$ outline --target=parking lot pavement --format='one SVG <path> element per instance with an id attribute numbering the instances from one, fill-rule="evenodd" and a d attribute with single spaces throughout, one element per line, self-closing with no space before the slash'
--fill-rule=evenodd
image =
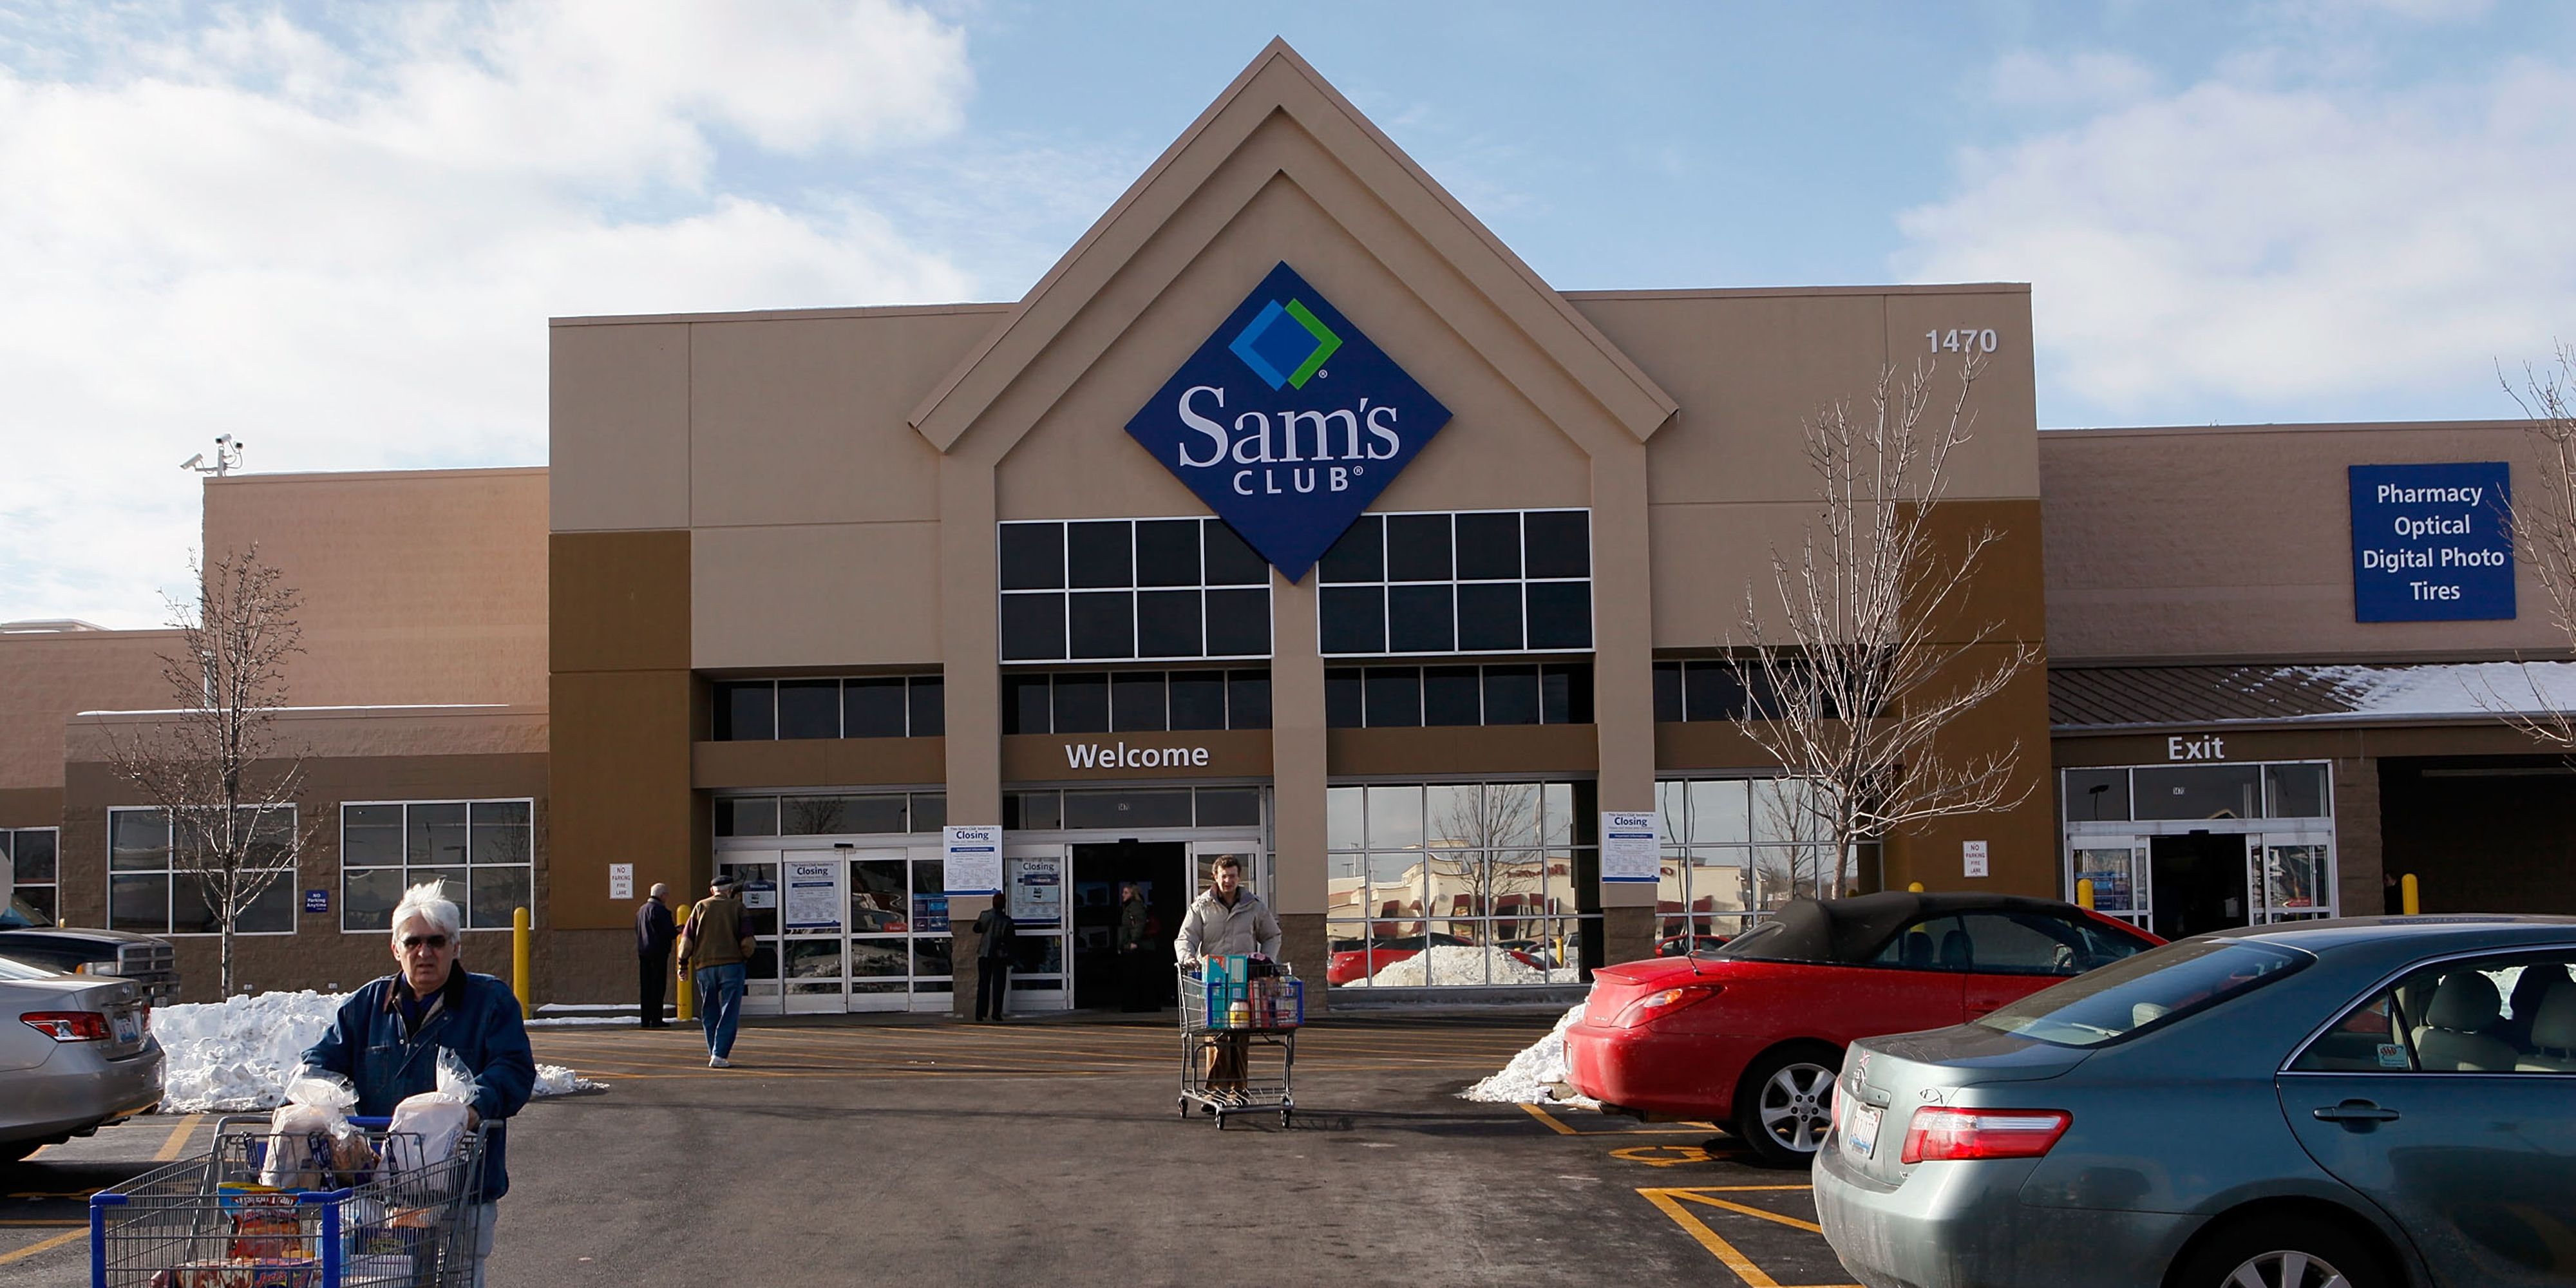
<path id="1" fill-rule="evenodd" d="M 608 1091 L 534 1103 L 511 1128 L 512 1193 L 503 1203 L 491 1281 L 496 1287 L 729 1283 L 1116 1284 L 1204 1282 L 1216 1257 L 1242 1264 L 1223 1276 L 1279 1284 L 1477 1284 L 1556 1281 L 1788 1286 L 1849 1282 L 1816 1232 L 1804 1174 L 1750 1167 L 1707 1125 L 1641 1125 L 1574 1110 L 1460 1102 L 1453 1093 L 1546 1032 L 1546 1019 L 1515 1016 L 1337 1018 L 1300 1036 L 1293 1125 L 1262 1118 L 1217 1126 L 1177 1110 L 1179 1039 L 1163 1024 L 1069 1023 L 760 1025 L 745 1029 L 731 1070 L 711 1070 L 692 1031 L 541 1030 L 537 1055 L 608 1083 Z M 82 1283 L 86 1193 L 204 1144 L 212 1122 L 161 1117 L 60 1146 L 0 1175 L 0 1287 Z"/>

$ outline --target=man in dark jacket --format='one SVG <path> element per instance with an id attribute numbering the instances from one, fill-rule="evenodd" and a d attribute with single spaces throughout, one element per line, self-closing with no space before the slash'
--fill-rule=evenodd
<path id="1" fill-rule="evenodd" d="M 664 900 L 669 890 L 665 883 L 655 883 L 638 911 L 636 924 L 639 965 L 639 1006 L 642 1028 L 659 1029 L 668 1027 L 663 1018 L 665 986 L 671 975 L 670 957 L 677 930 L 672 913 Z"/>
<path id="2" fill-rule="evenodd" d="M 455 904 L 443 896 L 441 883 L 432 882 L 409 889 L 393 914 L 393 944 L 399 972 L 363 985 L 338 1011 L 331 1029 L 302 1055 L 305 1066 L 347 1077 L 358 1095 L 357 1114 L 384 1117 L 408 1096 L 436 1090 L 439 1050 L 453 1051 L 476 1078 L 468 1125 L 487 1127 L 481 1196 L 469 1211 L 476 1252 L 474 1285 L 483 1284 L 482 1263 L 491 1251 L 496 1202 L 508 1191 L 505 1121 L 526 1105 L 534 1087 L 535 1067 L 518 1000 L 506 984 L 494 977 L 466 972 L 458 964 L 461 916 Z"/>
<path id="3" fill-rule="evenodd" d="M 978 915 L 973 927 L 980 940 L 978 952 L 978 983 L 975 1017 L 976 1021 L 992 1020 L 1004 1020 L 1008 991 L 1008 978 L 1014 959 L 1016 931 L 1014 919 L 1009 915 L 1002 896 L 997 896 L 992 906 Z"/>

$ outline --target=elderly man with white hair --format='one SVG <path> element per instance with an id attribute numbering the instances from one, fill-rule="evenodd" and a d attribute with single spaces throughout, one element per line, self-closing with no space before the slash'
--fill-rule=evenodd
<path id="1" fill-rule="evenodd" d="M 393 911 L 392 944 L 398 971 L 361 987 L 338 1011 L 332 1029 L 302 1056 L 307 1067 L 346 1075 L 358 1094 L 357 1114 L 386 1117 L 408 1096 L 435 1090 L 440 1049 L 454 1052 L 477 1081 L 468 1124 L 488 1125 L 481 1203 L 469 1211 L 476 1224 L 476 1285 L 482 1284 L 482 1261 L 491 1251 L 496 1201 L 507 1192 L 505 1121 L 528 1103 L 536 1071 L 517 998 L 501 979 L 460 969 L 461 916 L 439 881 L 411 887 Z"/>

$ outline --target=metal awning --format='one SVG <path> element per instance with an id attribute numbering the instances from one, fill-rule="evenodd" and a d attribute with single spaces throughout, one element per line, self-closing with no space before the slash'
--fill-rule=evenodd
<path id="1" fill-rule="evenodd" d="M 2261 725 L 2284 726 L 2501 721 L 2511 716 L 2545 717 L 2553 713 L 2576 713 L 2576 662 L 2488 662 L 2397 665 L 2227 665 L 2060 667 L 2049 671 L 2050 719 L 2054 732 L 2077 733 L 2154 728 Z"/>

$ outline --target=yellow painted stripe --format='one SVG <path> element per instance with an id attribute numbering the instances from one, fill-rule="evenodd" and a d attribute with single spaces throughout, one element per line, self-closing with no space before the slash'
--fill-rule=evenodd
<path id="1" fill-rule="evenodd" d="M 1521 1107 L 1533 1117 L 1559 1134 L 1568 1135 L 1578 1134 L 1574 1128 L 1561 1122 L 1555 1117 L 1534 1104 L 1522 1103 Z"/>
<path id="2" fill-rule="evenodd" d="M 1816 1223 L 1691 1191 L 1671 1191 L 1676 1197 L 1691 1202 L 1723 1209 L 1792 1227 L 1811 1233 L 1821 1234 L 1821 1227 Z"/>
<path id="3" fill-rule="evenodd" d="M 6 1265 L 30 1258 L 85 1238 L 89 1232 L 84 1226 L 1 1255 L 0 1265 Z"/>
<path id="4" fill-rule="evenodd" d="M 1641 1188 L 1636 1191 L 1672 1219 L 1750 1288 L 1782 1288 L 1779 1284 L 1727 1241 L 1701 1221 L 1666 1190 L 1651 1188 Z"/>
<path id="5" fill-rule="evenodd" d="M 174 1128 L 156 1155 L 156 1161 L 168 1162 L 179 1159 L 184 1152 L 190 1136 L 205 1116 L 201 1113 L 192 1113 L 185 1116 Z"/>

